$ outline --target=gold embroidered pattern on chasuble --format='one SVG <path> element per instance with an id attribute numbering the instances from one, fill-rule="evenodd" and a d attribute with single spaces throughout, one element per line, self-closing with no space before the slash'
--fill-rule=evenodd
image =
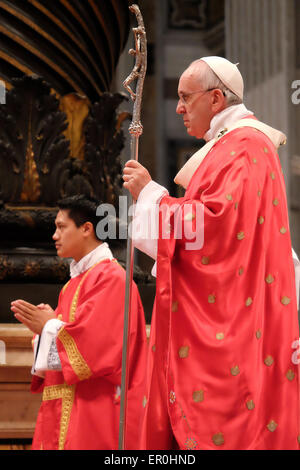
<path id="1" fill-rule="evenodd" d="M 249 411 L 253 410 L 255 407 L 254 401 L 251 399 L 246 402 L 246 406 Z"/>

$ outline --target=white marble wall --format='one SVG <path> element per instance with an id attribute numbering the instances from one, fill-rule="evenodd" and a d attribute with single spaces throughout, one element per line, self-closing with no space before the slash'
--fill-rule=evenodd
<path id="1" fill-rule="evenodd" d="M 291 100 L 291 83 L 296 78 L 295 59 L 295 0 L 226 0 L 225 24 L 226 46 L 226 55 L 228 59 L 240 63 L 239 67 L 245 81 L 245 104 L 254 111 L 258 118 L 274 127 L 278 128 L 288 135 L 288 144 L 279 150 L 286 181 L 288 197 L 290 200 L 291 156 L 294 151 L 295 139 L 293 123 L 295 110 Z"/>
<path id="2" fill-rule="evenodd" d="M 280 148 L 279 153 L 284 173 L 290 210 L 290 216 L 293 244 L 300 251 L 300 192 L 298 188 L 300 181 L 300 176 L 294 175 L 292 162 L 299 162 L 300 148 L 299 131 L 300 105 L 293 104 L 292 99 L 293 90 L 292 85 L 293 81 L 300 78 L 299 70 L 296 65 L 297 29 L 300 16 L 298 11 L 300 7 L 299 0 L 225 0 L 225 21 L 226 57 L 230 60 L 240 63 L 239 67 L 245 81 L 245 102 L 248 107 L 255 112 L 258 118 L 272 126 L 281 130 L 287 135 L 287 145 Z"/>

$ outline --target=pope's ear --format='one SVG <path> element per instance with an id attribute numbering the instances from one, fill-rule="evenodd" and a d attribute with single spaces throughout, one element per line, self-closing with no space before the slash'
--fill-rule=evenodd
<path id="1" fill-rule="evenodd" d="M 215 90 L 214 88 L 212 95 L 213 93 L 213 100 L 214 98 L 213 102 L 216 103 L 221 101 L 222 103 L 225 98 L 223 91 L 220 89 L 216 88 Z"/>
<path id="2" fill-rule="evenodd" d="M 225 107 L 226 103 L 226 98 L 222 90 L 218 89 L 214 89 L 212 92 L 213 99 L 212 101 L 212 105 L 215 109 L 216 112 L 218 112 L 222 110 Z"/>

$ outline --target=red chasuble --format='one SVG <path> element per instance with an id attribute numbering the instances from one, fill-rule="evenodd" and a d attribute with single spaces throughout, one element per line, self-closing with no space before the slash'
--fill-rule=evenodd
<path id="1" fill-rule="evenodd" d="M 93 268 L 70 280 L 61 292 L 56 313 L 61 320 L 67 323 L 58 333 L 57 346 L 62 366 L 62 371 L 47 371 L 42 384 L 43 401 L 38 416 L 32 448 L 56 450 L 118 449 L 121 371 L 125 286 L 125 271 L 115 261 L 105 260 L 96 264 Z M 141 416 L 137 411 L 142 400 L 145 365 L 146 339 L 144 313 L 136 285 L 133 284 L 132 307 L 130 331 L 130 365 L 128 387 L 128 399 L 126 449 L 136 449 L 140 431 L 139 424 Z M 37 390 L 38 377 L 34 377 L 31 391 L 41 391 L 41 387 Z"/>
<path id="2" fill-rule="evenodd" d="M 159 206 L 168 205 L 171 214 L 167 221 L 165 211 L 158 244 L 156 305 L 151 330 L 146 417 L 144 422 L 142 446 L 151 449 L 174 448 L 173 434 L 180 449 L 202 450 L 223 449 L 299 449 L 299 395 L 297 341 L 299 337 L 294 273 L 284 180 L 278 156 L 272 143 L 262 132 L 249 128 L 239 128 L 222 137 L 207 155 L 193 176 L 183 198 L 177 199 L 165 196 Z M 204 212 L 204 245 L 196 250 L 187 250 L 187 238 L 175 239 L 177 212 L 171 208 L 176 202 L 181 204 L 183 222 L 195 229 L 197 210 L 201 205 Z M 170 237 L 162 236 L 162 227 L 166 235 L 165 225 L 169 226 Z"/>

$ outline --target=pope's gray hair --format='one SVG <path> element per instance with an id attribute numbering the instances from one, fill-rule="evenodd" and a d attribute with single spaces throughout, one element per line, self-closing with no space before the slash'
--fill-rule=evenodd
<path id="1" fill-rule="evenodd" d="M 221 90 L 225 96 L 227 107 L 234 105 L 241 104 L 243 101 L 239 97 L 226 87 L 226 86 L 218 77 L 205 61 L 200 60 L 202 59 L 197 59 L 190 64 L 188 68 L 192 66 L 195 69 L 199 79 L 199 81 L 204 90 L 208 90 L 216 88 Z"/>

